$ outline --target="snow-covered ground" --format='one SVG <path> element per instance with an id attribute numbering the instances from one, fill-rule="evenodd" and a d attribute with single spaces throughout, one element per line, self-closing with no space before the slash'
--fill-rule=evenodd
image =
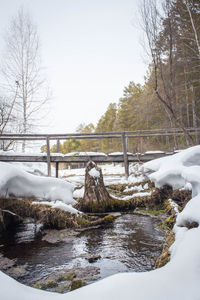
<path id="1" fill-rule="evenodd" d="M 142 171 L 149 174 L 149 178 L 159 187 L 167 183 L 176 188 L 180 188 L 185 187 L 188 183 L 191 185 L 193 194 L 192 198 L 181 213 L 177 213 L 177 220 L 174 228 L 175 236 L 175 241 L 171 248 L 171 261 L 163 267 L 149 272 L 141 273 L 121 273 L 107 278 L 69 293 L 62 295 L 43 291 L 24 286 L 1 272 L 0 273 L 0 294 L 2 300 L 64 300 L 108 300 L 112 299 L 119 300 L 162 300 L 167 300 L 171 299 L 178 300 L 200 300 L 200 287 L 199 283 L 200 277 L 200 227 L 188 229 L 188 223 L 195 222 L 199 224 L 200 218 L 200 146 L 195 146 L 169 157 L 154 160 L 143 165 Z M 133 174 L 126 182 L 134 181 Z M 6 168 L 2 168 L 1 173 L 6 172 Z"/>
<path id="2" fill-rule="evenodd" d="M 124 166 L 121 164 L 111 163 L 113 164 L 100 164 L 99 166 L 102 170 L 103 175 L 104 179 L 104 183 L 106 186 L 114 184 L 130 184 L 142 182 L 145 180 L 145 176 L 140 173 L 142 172 L 139 172 L 139 164 L 130 164 L 130 175 L 127 180 L 125 173 Z M 81 168 L 79 169 L 70 169 L 60 170 L 59 172 L 59 176 L 64 178 L 75 186 L 80 186 L 84 184 L 85 176 L 85 168 Z"/>
<path id="3" fill-rule="evenodd" d="M 63 210 L 75 213 L 77 211 L 71 206 L 76 203 L 73 197 L 73 186 L 69 183 L 65 181 L 60 179 L 33 175 L 27 172 L 20 168 L 8 163 L 0 162 L 0 197 L 8 198 L 13 196 L 16 197 L 32 197 L 36 198 L 40 200 L 47 200 L 50 205 L 54 207 L 58 207 L 63 209 Z"/>
<path id="4" fill-rule="evenodd" d="M 148 196 L 151 194 L 144 191 L 148 188 L 148 184 L 136 186 L 128 189 L 128 185 L 142 182 L 145 180 L 145 176 L 139 172 L 139 164 L 130 164 L 130 175 L 127 180 L 125 175 L 124 166 L 121 164 L 111 163 L 113 164 L 103 164 L 99 165 L 102 171 L 104 179 L 104 183 L 106 186 L 118 184 L 123 184 L 127 185 L 127 188 L 123 191 L 127 192 L 132 190 L 135 192 L 131 196 L 117 197 L 119 199 L 123 200 L 127 200 L 133 197 L 139 197 Z M 84 187 L 83 187 L 85 179 L 85 168 L 78 169 L 70 169 L 60 170 L 60 176 L 64 178 L 69 182 L 75 187 L 82 187 L 79 189 L 75 189 L 73 194 L 74 198 L 82 198 L 84 194 Z M 136 189 L 139 192 L 135 193 Z"/>

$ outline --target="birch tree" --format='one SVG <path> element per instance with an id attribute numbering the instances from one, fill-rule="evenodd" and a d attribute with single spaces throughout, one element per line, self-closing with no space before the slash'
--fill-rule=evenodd
<path id="1" fill-rule="evenodd" d="M 20 9 L 17 14 L 12 20 L 8 29 L 5 35 L 5 53 L 1 67 L 1 73 L 4 84 L 4 88 L 11 99 L 13 98 L 16 92 L 16 84 L 18 89 L 14 106 L 15 115 L 17 116 L 19 124 L 19 131 L 25 134 L 33 130 L 33 126 L 38 123 L 38 117 L 45 104 L 46 104 L 49 98 L 48 90 L 46 87 L 46 83 L 42 75 L 41 63 L 39 50 L 39 40 L 36 27 L 31 20 L 30 16 L 21 9 Z M 25 151 L 25 141 L 22 146 L 22 151 Z"/>

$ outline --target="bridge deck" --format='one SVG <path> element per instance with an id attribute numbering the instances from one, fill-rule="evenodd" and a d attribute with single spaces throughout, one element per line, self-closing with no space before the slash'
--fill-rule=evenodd
<path id="1" fill-rule="evenodd" d="M 174 153 L 159 153 L 129 154 L 128 151 L 129 139 L 142 139 L 146 137 L 155 137 L 164 136 L 169 137 L 171 136 L 176 137 L 185 135 L 185 131 L 192 136 L 194 136 L 200 132 L 200 128 L 187 128 L 183 133 L 183 130 L 179 128 L 167 128 L 163 129 L 143 130 L 113 132 L 91 133 L 74 133 L 60 134 L 0 134 L 0 144 L 4 145 L 4 143 L 8 142 L 12 143 L 22 141 L 41 141 L 43 144 L 46 140 L 46 148 L 47 154 L 23 155 L 9 154 L 0 153 L 0 161 L 15 162 L 46 162 L 48 167 L 48 175 L 51 176 L 51 164 L 56 162 L 56 176 L 58 176 L 58 167 L 59 163 L 85 163 L 91 159 L 97 163 L 118 162 L 123 162 L 125 170 L 126 178 L 129 174 L 129 169 L 128 167 L 130 162 L 145 162 L 160 157 L 172 154 Z M 77 140 L 82 139 L 110 139 L 110 138 L 119 140 L 119 146 L 121 143 L 121 149 L 123 153 L 119 155 L 92 155 L 94 156 L 89 155 L 73 156 L 51 153 L 52 141 L 56 142 L 56 151 L 59 152 L 60 143 L 62 140 L 77 139 Z"/>
<path id="2" fill-rule="evenodd" d="M 103 163 L 116 162 L 121 163 L 119 162 L 124 162 L 124 154 L 112 155 L 76 155 L 72 156 L 66 155 L 59 155 L 59 153 L 57 154 L 50 155 L 50 162 L 52 163 L 56 163 L 56 168 L 58 169 L 58 164 L 61 163 L 86 163 L 90 160 L 92 160 L 96 163 Z M 43 162 L 48 163 L 48 158 L 46 154 L 25 155 L 19 154 L 8 154 L 4 155 L 0 154 L 0 161 L 5 162 Z M 135 162 L 146 162 L 156 158 L 164 157 L 165 156 L 173 154 L 171 153 L 154 152 L 156 153 L 151 152 L 153 153 L 135 154 L 127 154 L 127 157 L 128 163 Z M 57 177 L 58 175 L 58 170 L 57 171 Z"/>

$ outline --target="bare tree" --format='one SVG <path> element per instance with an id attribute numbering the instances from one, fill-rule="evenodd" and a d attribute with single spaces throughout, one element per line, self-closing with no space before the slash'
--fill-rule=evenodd
<path id="1" fill-rule="evenodd" d="M 191 23 L 194 36 L 194 40 L 196 44 L 198 54 L 199 60 L 200 58 L 200 41 L 199 41 L 197 29 L 195 25 L 191 10 L 190 5 L 188 0 L 183 0 L 183 2 L 186 7 L 187 11 L 189 15 L 190 21 Z"/>
<path id="2" fill-rule="evenodd" d="M 175 74 L 175 68 L 173 60 L 173 31 L 171 26 L 170 7 L 171 3 L 169 0 L 163 1 L 162 9 L 158 8 L 157 0 L 143 0 L 141 8 L 142 26 L 145 33 L 152 62 L 152 72 L 154 76 L 154 90 L 156 95 L 158 99 L 164 106 L 168 112 L 170 116 L 170 118 L 176 126 L 180 127 L 183 131 L 186 139 L 187 144 L 193 143 L 192 137 L 188 133 L 176 109 Z M 166 56 L 162 51 L 162 49 L 159 43 L 161 37 L 161 33 L 163 28 L 162 24 L 163 18 L 164 14 L 168 23 L 168 55 Z M 169 67 L 168 78 L 166 79 L 165 73 L 167 64 Z M 168 61 L 166 65 L 166 57 L 168 57 Z M 162 10 L 162 15 L 160 12 Z"/>
<path id="3" fill-rule="evenodd" d="M 0 136 L 1 134 L 10 132 L 12 127 L 17 125 L 16 122 L 16 118 L 13 112 L 17 97 L 18 91 L 18 84 L 16 84 L 16 88 L 15 93 L 13 99 L 9 99 L 4 96 L 1 96 L 0 99 Z M 1 141 L 0 144 L 0 149 L 6 150 L 10 149 L 10 146 L 13 145 L 13 141 L 8 142 L 4 141 Z"/>
<path id="4" fill-rule="evenodd" d="M 9 97 L 14 98 L 16 93 L 16 97 L 13 110 L 14 110 L 19 122 L 20 132 L 25 134 L 31 131 L 35 123 L 38 121 L 37 118 L 41 110 L 49 99 L 49 95 L 45 80 L 42 77 L 42 73 L 39 49 L 39 41 L 36 28 L 31 21 L 30 16 L 21 9 L 20 9 L 17 14 L 12 20 L 5 36 L 5 53 L 1 67 L 1 73 L 4 84 L 4 88 Z M 25 141 L 22 146 L 22 151 L 25 151 Z M 17 95 L 16 92 L 16 84 L 18 88 Z"/>
<path id="5" fill-rule="evenodd" d="M 198 33 L 192 14 L 191 8 L 189 3 L 188 0 L 183 0 L 183 2 L 186 7 L 189 17 L 191 24 L 194 37 L 194 41 L 196 46 L 196 54 L 199 61 L 200 59 L 200 43 L 198 35 Z M 190 85 L 190 89 L 192 92 L 192 105 L 193 123 L 193 127 L 194 127 L 196 131 L 195 134 L 196 140 L 196 144 L 199 144 L 200 139 L 199 136 L 198 130 L 197 105 L 194 96 L 194 92 L 193 94 L 194 88 L 192 84 Z"/>

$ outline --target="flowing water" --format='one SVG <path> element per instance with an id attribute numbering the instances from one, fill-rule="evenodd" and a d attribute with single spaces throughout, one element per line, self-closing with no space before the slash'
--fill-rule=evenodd
<path id="1" fill-rule="evenodd" d="M 0 240 L 1 247 L 0 252 L 9 259 L 16 259 L 17 265 L 25 265 L 26 273 L 17 279 L 24 283 L 29 284 L 59 269 L 66 268 L 70 269 L 90 266 L 99 267 L 99 277 L 103 278 L 116 273 L 123 272 L 130 272 L 134 271 L 138 272 L 151 270 L 154 266 L 155 260 L 161 252 L 161 248 L 164 236 L 164 231 L 157 226 L 159 220 L 153 217 L 134 214 L 124 214 L 117 218 L 114 223 L 102 228 L 88 230 L 81 233 L 71 241 L 52 244 L 42 241 L 42 234 L 36 232 L 34 224 L 29 223 L 18 226 L 15 231 Z M 90 257 L 98 257 L 93 263 L 88 262 Z"/>

